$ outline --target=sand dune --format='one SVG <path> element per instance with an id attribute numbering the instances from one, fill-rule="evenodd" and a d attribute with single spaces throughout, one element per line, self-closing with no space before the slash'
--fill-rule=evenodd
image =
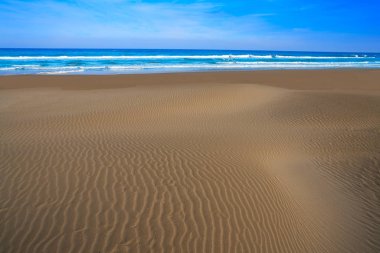
<path id="1" fill-rule="evenodd" d="M 258 252 L 380 252 L 380 87 L 374 84 L 380 80 L 380 71 L 308 72 L 321 78 L 321 85 L 315 79 L 312 84 L 301 84 L 306 72 L 272 72 L 283 77 L 284 83 L 263 78 L 270 72 L 257 72 L 247 82 L 225 80 L 227 74 L 176 74 L 165 84 L 161 75 L 157 75 L 158 84 L 154 79 L 155 75 L 128 77 L 101 77 L 103 84 L 97 83 L 98 77 L 0 77 L 0 252 Z M 336 81 L 332 90 L 328 89 L 325 82 L 332 73 Z M 340 79 L 344 72 L 356 77 L 351 80 Z M 106 78 L 114 78 L 110 87 L 106 87 Z M 86 81 L 73 83 L 78 78 Z"/>

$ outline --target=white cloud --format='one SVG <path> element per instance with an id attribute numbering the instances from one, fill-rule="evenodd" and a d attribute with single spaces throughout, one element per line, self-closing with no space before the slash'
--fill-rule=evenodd
<path id="1" fill-rule="evenodd" d="M 36 30 L 40 26 L 39 30 L 52 36 L 69 35 L 85 35 L 91 37 L 109 36 L 131 38 L 135 37 L 148 38 L 171 38 L 175 39 L 196 38 L 203 39 L 207 38 L 220 39 L 233 36 L 237 38 L 250 36 L 264 29 L 268 25 L 261 19 L 261 15 L 231 16 L 220 11 L 220 6 L 202 2 L 185 4 L 175 3 L 143 3 L 139 1 L 124 1 L 118 0 L 108 1 L 86 0 L 69 2 L 45 0 L 46 1 L 32 2 L 13 1 L 14 9 L 9 11 L 9 18 L 17 20 L 19 30 L 25 29 Z"/>
<path id="2" fill-rule="evenodd" d="M 333 50 L 346 51 L 364 45 L 359 50 L 365 50 L 365 44 L 372 48 L 378 48 L 378 38 L 374 39 L 335 33 L 317 32 L 307 27 L 284 28 L 281 24 L 273 25 L 268 21 L 276 14 L 270 12 L 262 13 L 252 13 L 244 15 L 228 12 L 227 7 L 205 1 L 172 1 L 153 2 L 134 0 L 111 0 L 107 1 L 95 0 L 44 0 L 38 1 L 0 0 L 0 46 L 25 47 L 100 47 L 141 48 L 195 48 L 291 50 Z M 308 5 L 300 9 L 311 9 L 314 5 Z"/>

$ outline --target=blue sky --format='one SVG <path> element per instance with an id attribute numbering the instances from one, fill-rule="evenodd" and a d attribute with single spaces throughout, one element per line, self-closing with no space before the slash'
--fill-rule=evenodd
<path id="1" fill-rule="evenodd" d="M 380 52 L 380 0 L 313 0 L 220 0 L 202 0 L 198 1 L 180 0 L 173 1 L 147 0 L 44 0 L 40 1 L 0 0 L 0 47 L 15 47 L 114 48 L 194 48 L 217 49 L 290 50 L 327 51 L 357 51 Z"/>

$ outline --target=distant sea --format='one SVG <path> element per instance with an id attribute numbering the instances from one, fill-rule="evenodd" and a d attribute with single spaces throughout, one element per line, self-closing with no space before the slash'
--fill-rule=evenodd
<path id="1" fill-rule="evenodd" d="M 331 53 L 309 52 L 263 51 L 210 50 L 167 50 L 107 49 L 0 49 L 0 75 L 45 74 L 110 74 L 143 73 L 184 72 L 199 71 L 246 70 L 296 69 L 322 69 L 345 68 L 380 68 L 380 53 Z"/>

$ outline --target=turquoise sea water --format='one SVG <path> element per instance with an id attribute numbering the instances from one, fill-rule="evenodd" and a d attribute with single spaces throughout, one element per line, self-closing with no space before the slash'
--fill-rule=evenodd
<path id="1" fill-rule="evenodd" d="M 336 53 L 302 52 L 258 51 L 214 50 L 148 50 L 126 49 L 0 49 L 0 75 L 43 74 L 110 74 L 179 72 L 219 70 L 249 70 L 272 69 L 317 69 L 340 68 L 380 68 L 380 53 Z"/>

